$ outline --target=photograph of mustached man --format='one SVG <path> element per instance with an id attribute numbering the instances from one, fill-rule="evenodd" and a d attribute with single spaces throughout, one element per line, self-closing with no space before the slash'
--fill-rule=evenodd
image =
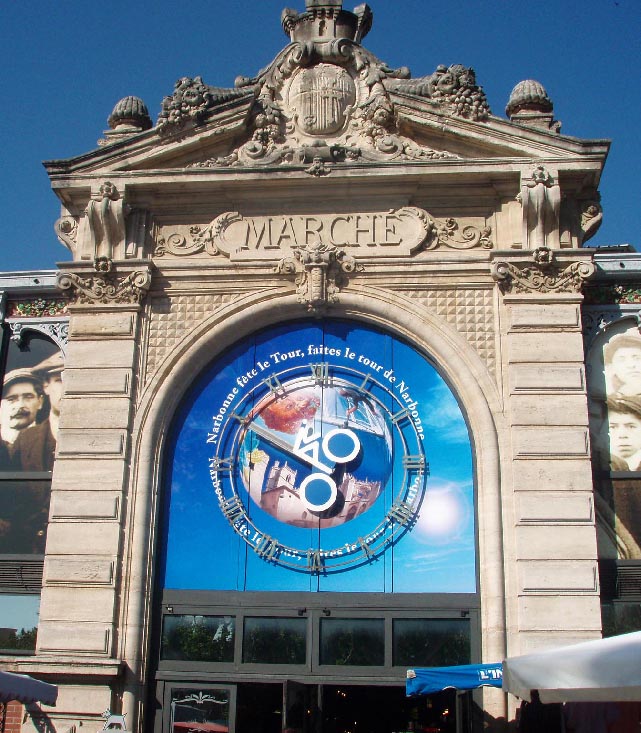
<path id="1" fill-rule="evenodd" d="M 53 470 L 61 400 L 63 392 L 62 375 L 64 366 L 62 354 L 55 344 L 47 339 L 33 337 L 20 346 L 10 341 L 0 403 L 0 488 L 0 555 L 41 555 L 45 551 L 50 499 L 50 481 L 47 474 Z"/>
<path id="2" fill-rule="evenodd" d="M 61 400 L 63 391 L 62 376 L 64 365 L 62 353 L 58 351 L 31 366 L 22 366 L 8 371 L 4 376 L 0 406 L 0 471 L 50 472 L 53 468 Z"/>

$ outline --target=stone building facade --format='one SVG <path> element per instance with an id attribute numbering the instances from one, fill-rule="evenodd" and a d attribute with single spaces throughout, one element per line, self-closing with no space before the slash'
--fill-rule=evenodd
<path id="1" fill-rule="evenodd" d="M 531 80 L 516 85 L 503 118 L 493 115 L 471 69 L 454 65 L 417 78 L 381 63 L 362 43 L 373 19 L 368 5 L 349 13 L 339 0 L 308 0 L 305 12 L 284 11 L 282 22 L 290 44 L 255 78 L 239 79 L 233 90 L 209 86 L 200 77 L 180 79 L 153 126 L 143 102 L 129 96 L 115 107 L 100 147 L 82 156 L 45 164 L 63 211 L 55 230 L 70 254 L 58 273 L 4 274 L 5 381 L 18 368 L 36 373 L 43 404 L 56 359 L 64 358 L 64 392 L 55 429 L 55 466 L 24 464 L 24 440 L 9 445 L 1 488 L 8 493 L 38 480 L 51 490 L 41 546 L 3 547 L 3 592 L 41 597 L 35 654 L 4 654 L 2 667 L 52 680 L 61 687 L 58 707 L 27 711 L 22 730 L 98 730 L 104 709 L 125 713 L 128 730 L 180 728 L 179 707 L 197 707 L 200 721 L 249 731 L 243 697 L 282 701 L 283 728 L 329 731 L 329 691 L 401 690 L 407 666 L 500 659 L 639 626 L 636 465 L 615 463 L 612 452 L 632 457 L 632 447 L 615 450 L 602 423 L 617 409 L 635 411 L 636 386 L 613 378 L 608 343 L 625 337 L 637 349 L 641 264 L 627 246 L 596 250 L 586 246 L 603 218 L 597 191 L 609 143 L 563 136 L 544 88 Z M 354 664 L 333 658 L 322 642 L 335 618 L 365 623 L 342 631 L 353 640 L 380 640 L 381 658 Z M 419 629 L 422 622 L 464 641 L 455 655 L 402 656 L 404 623 L 427 649 L 436 644 Z M 263 479 L 278 452 L 310 474 L 290 472 L 281 499 L 263 500 Z M 490 724 L 513 717 L 514 701 L 491 689 L 475 699 Z M 178 638 L 182 622 L 220 645 L 191 652 Z M 267 646 L 301 642 L 290 658 L 246 649 L 259 637 Z M 458 700 L 458 727 L 462 731 L 474 715 Z M 261 622 L 288 618 L 275 637 Z M 276 424 L 276 406 L 287 405 L 288 422 Z M 314 711 L 304 720 L 292 709 L 301 702 Z M 341 486 L 356 486 L 341 511 Z M 406 708 L 401 726 L 425 714 Z M 451 442 L 445 433 L 454 425 L 466 435 Z M 448 551 L 468 552 L 449 566 Z M 231 581 L 221 566 L 241 568 Z M 455 412 L 435 419 L 445 402 Z M 421 516 L 439 519 L 425 529 Z"/>

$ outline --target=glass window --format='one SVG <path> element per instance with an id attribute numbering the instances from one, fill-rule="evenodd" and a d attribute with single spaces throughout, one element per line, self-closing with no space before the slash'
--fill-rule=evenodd
<path id="1" fill-rule="evenodd" d="M 216 732 L 225 733 L 230 730 L 230 690 L 225 688 L 211 688 L 205 689 L 189 688 L 172 689 L 170 706 L 171 710 L 171 733 L 212 733 Z"/>
<path id="2" fill-rule="evenodd" d="M 244 623 L 243 650 L 243 662 L 248 663 L 277 664 L 305 664 L 306 654 L 307 618 L 246 617 Z"/>
<path id="3" fill-rule="evenodd" d="M 0 480 L 0 555 L 44 555 L 50 503 L 50 481 L 24 480 L 17 481 L 9 480 Z"/>
<path id="4" fill-rule="evenodd" d="M 181 660 L 219 662 L 232 662 L 234 657 L 235 621 L 233 617 L 224 616 L 166 615 L 163 619 L 163 628 L 161 650 L 161 660 Z"/>
<path id="5" fill-rule="evenodd" d="M 7 651 L 13 653 L 31 653 L 35 652 L 37 630 L 40 601 L 40 595 L 25 595 L 0 594 L 0 652 Z"/>
<path id="6" fill-rule="evenodd" d="M 633 632 L 641 630 L 641 603 L 637 602 L 632 602 L 628 603 L 608 603 L 602 604 L 602 612 L 603 634 L 606 637 Z"/>
<path id="7" fill-rule="evenodd" d="M 384 666 L 384 632 L 384 619 L 354 619 L 322 618 L 320 628 L 320 665 L 358 666 Z"/>
<path id="8" fill-rule="evenodd" d="M 471 652 L 470 625 L 469 619 L 432 619 L 394 619 L 393 624 L 393 665 L 398 666 L 450 666 L 470 663 Z"/>

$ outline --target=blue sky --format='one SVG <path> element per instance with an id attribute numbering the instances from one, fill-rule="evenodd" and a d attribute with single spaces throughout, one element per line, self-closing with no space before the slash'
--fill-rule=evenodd
<path id="1" fill-rule="evenodd" d="M 285 4 L 303 10 L 304 0 L 265 0 L 237 3 L 215 0 L 159 1 L 113 0 L 106 5 L 75 0 L 6 0 L 0 11 L 0 78 L 5 100 L 0 126 L 0 179 L 3 211 L 0 252 L 0 271 L 52 268 L 68 254 L 52 232 L 60 211 L 40 161 L 74 156 L 94 149 L 115 102 L 131 93 L 144 99 L 155 121 L 164 95 L 170 95 L 177 77 L 201 75 L 207 84 L 232 87 L 236 75 L 254 75 L 288 42 L 280 26 L 280 13 Z M 601 185 L 605 213 L 603 226 L 590 244 L 640 244 L 637 212 L 641 199 L 641 138 L 635 130 L 641 115 L 639 72 L 641 65 L 641 3 L 637 0 L 547 0 L 525 3 L 512 0 L 460 0 L 454 3 L 428 3 L 423 0 L 369 0 L 376 18 L 364 45 L 392 66 L 408 65 L 416 77 L 433 72 L 438 64 L 460 63 L 474 67 L 494 113 L 502 116 L 512 87 L 523 78 L 536 78 L 545 85 L 566 135 L 593 139 L 612 138 L 613 145 Z"/>

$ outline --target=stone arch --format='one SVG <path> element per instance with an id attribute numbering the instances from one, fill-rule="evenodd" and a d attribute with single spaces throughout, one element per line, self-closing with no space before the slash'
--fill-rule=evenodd
<path id="1" fill-rule="evenodd" d="M 300 319 L 305 314 L 295 296 L 288 293 L 278 297 L 273 291 L 248 294 L 222 308 L 188 334 L 181 347 L 171 353 L 145 387 L 140 399 L 132 433 L 132 469 L 130 478 L 125 553 L 127 586 L 124 590 L 120 625 L 128 630 L 121 642 L 121 655 L 131 671 L 123 699 L 124 709 L 136 716 L 135 703 L 142 684 L 148 645 L 143 629 L 150 628 L 154 550 L 165 435 L 170 427 L 177 408 L 195 378 L 228 347 L 254 332 L 271 325 Z M 355 288 L 341 294 L 341 302 L 330 310 L 331 317 L 361 321 L 403 338 L 423 352 L 434 362 L 460 402 L 467 420 L 473 447 L 477 498 L 477 532 L 483 636 L 483 657 L 491 660 L 504 659 L 506 643 L 505 589 L 500 471 L 501 401 L 497 386 L 482 360 L 465 339 L 440 318 L 420 309 L 416 304 L 400 295 L 368 288 Z"/>

